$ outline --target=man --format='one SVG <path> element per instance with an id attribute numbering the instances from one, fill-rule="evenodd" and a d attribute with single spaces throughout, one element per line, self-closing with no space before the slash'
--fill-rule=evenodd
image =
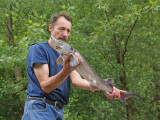
<path id="1" fill-rule="evenodd" d="M 41 43 L 38 43 L 31 45 L 27 57 L 28 64 L 27 65 L 27 71 L 29 79 L 27 98 L 25 105 L 24 112 L 22 119 L 25 120 L 36 120 L 40 119 L 47 120 L 62 120 L 63 118 L 63 106 L 67 104 L 68 104 L 69 100 L 70 84 L 70 80 L 76 88 L 79 88 L 93 91 L 97 90 L 97 87 L 91 86 L 89 82 L 84 79 L 82 79 L 78 72 L 74 71 L 78 65 L 75 67 L 71 67 L 70 64 L 70 60 L 71 54 L 68 55 L 64 62 L 64 66 L 58 65 L 56 63 L 57 58 L 59 57 L 59 53 L 55 50 L 51 43 L 51 37 L 49 40 Z M 72 20 L 68 15 L 64 13 L 59 13 L 61 14 L 54 14 L 51 18 L 49 29 L 51 36 L 55 37 L 55 38 L 66 42 L 70 34 L 72 26 Z M 120 90 L 114 87 L 113 92 L 114 93 L 110 94 L 106 93 L 107 97 L 111 99 L 116 98 L 120 98 L 120 93 L 125 93 L 125 91 Z M 81 60 L 81 59 L 79 55 L 75 54 L 80 64 Z"/>

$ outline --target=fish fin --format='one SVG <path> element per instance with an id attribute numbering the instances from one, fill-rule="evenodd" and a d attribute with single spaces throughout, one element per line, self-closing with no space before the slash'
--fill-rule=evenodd
<path id="1" fill-rule="evenodd" d="M 91 79 L 88 75 L 86 79 L 90 81 L 90 84 L 93 86 L 98 88 L 96 89 L 100 91 L 100 88 L 97 83 L 96 80 Z"/>
<path id="2" fill-rule="evenodd" d="M 125 98 L 120 98 L 122 102 L 126 105 L 128 105 L 128 104 Z"/>
<path id="3" fill-rule="evenodd" d="M 72 66 L 73 67 L 78 65 L 79 63 L 77 58 L 72 54 L 71 58 L 70 59 L 70 66 Z"/>
<path id="4" fill-rule="evenodd" d="M 113 87 L 114 83 L 114 78 L 106 78 L 108 79 L 103 79 L 107 84 L 111 84 Z"/>
<path id="5" fill-rule="evenodd" d="M 126 99 L 127 99 L 131 97 L 136 97 L 141 100 L 143 101 L 142 97 L 136 93 L 128 91 L 126 91 L 125 95 L 124 93 L 122 94 L 121 92 L 121 98 L 120 98 L 123 103 L 127 105 Z"/>
<path id="6" fill-rule="evenodd" d="M 98 91 L 100 91 L 100 88 L 96 82 L 95 84 L 96 86 Z"/>
<path id="7" fill-rule="evenodd" d="M 56 62 L 57 64 L 61 64 L 63 66 L 64 65 L 64 61 L 62 57 L 63 56 L 59 56 Z"/>

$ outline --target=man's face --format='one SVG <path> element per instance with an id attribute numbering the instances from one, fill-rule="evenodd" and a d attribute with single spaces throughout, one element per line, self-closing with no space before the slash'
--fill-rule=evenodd
<path id="1" fill-rule="evenodd" d="M 60 17 L 56 22 L 53 27 L 50 23 L 50 25 L 49 28 L 52 36 L 56 38 L 57 39 L 64 41 L 68 41 L 67 40 L 70 34 L 72 25 L 70 21 L 66 20 L 64 17 Z"/>

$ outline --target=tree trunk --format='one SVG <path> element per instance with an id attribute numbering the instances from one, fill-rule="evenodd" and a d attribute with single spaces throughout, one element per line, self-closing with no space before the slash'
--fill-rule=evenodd
<path id="1" fill-rule="evenodd" d="M 8 34 L 9 45 L 12 46 L 16 45 L 14 44 L 14 40 L 13 27 L 12 15 L 11 11 L 12 13 L 12 5 L 10 5 L 9 14 L 9 20 L 7 24 Z"/>
<path id="2" fill-rule="evenodd" d="M 119 48 L 115 48 L 117 49 L 117 63 L 121 65 L 121 67 L 122 65 L 124 69 L 125 67 L 125 63 L 124 65 L 125 59 L 124 52 L 122 50 L 121 45 L 117 46 Z M 132 103 L 128 101 L 128 105 L 126 106 L 127 112 L 127 119 L 130 120 L 134 120 L 134 112 L 133 108 Z M 121 85 L 122 83 L 121 89 L 126 90 L 127 90 L 126 75 L 125 69 L 124 71 L 123 69 L 120 73 L 120 79 Z"/>
<path id="3" fill-rule="evenodd" d="M 21 73 L 20 69 L 16 66 L 14 68 L 14 73 L 16 78 L 21 79 L 22 76 Z"/>
<path id="4" fill-rule="evenodd" d="M 8 34 L 9 45 L 13 47 L 15 46 L 14 39 L 13 25 L 13 21 L 12 12 L 12 5 L 10 5 L 9 14 L 9 19 L 7 24 Z M 16 66 L 14 68 L 14 73 L 16 78 L 21 78 L 22 77 L 20 69 Z"/>

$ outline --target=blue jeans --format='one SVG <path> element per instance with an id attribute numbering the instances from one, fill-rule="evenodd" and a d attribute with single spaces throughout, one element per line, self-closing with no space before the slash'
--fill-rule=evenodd
<path id="1" fill-rule="evenodd" d="M 26 100 L 24 110 L 24 112 L 21 120 L 63 120 L 63 117 L 64 109 L 58 109 L 60 108 L 55 109 L 53 105 L 48 104 L 43 101 L 37 100 Z"/>

